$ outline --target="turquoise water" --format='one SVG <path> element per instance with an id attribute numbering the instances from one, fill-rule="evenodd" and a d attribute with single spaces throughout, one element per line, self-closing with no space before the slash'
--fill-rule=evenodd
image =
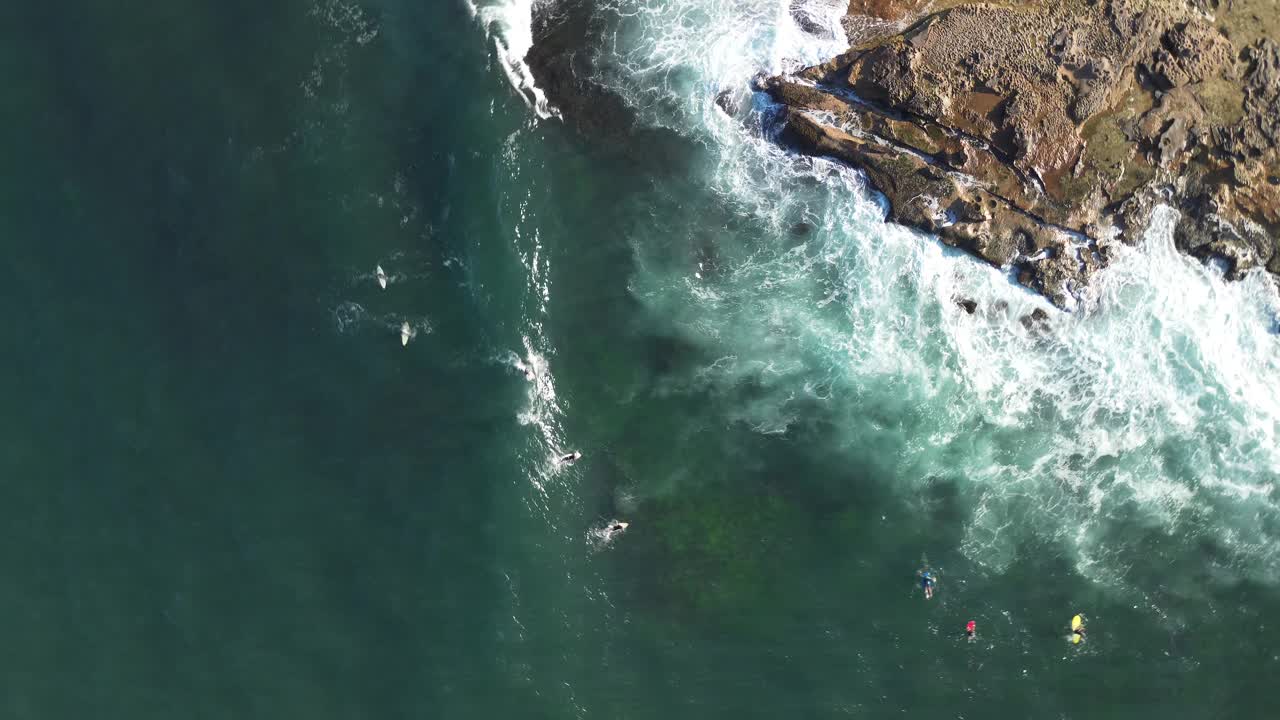
<path id="1" fill-rule="evenodd" d="M 1277 293 L 1263 276 L 1232 284 L 1173 252 L 1165 214 L 1115 262 L 1077 312 L 1063 314 L 933 239 L 890 226 L 857 176 L 831 164 L 790 157 L 768 139 L 768 107 L 757 97 L 734 119 L 713 106 L 720 89 L 830 53 L 836 42 L 797 31 L 783 2 L 601 2 L 598 17 L 615 39 L 599 59 L 599 81 L 627 99 L 645 129 L 633 143 L 585 139 L 520 98 L 530 7 L 484 2 L 105 3 L 85 1 L 4 9 L 0 114 L 12 158 L 0 198 L 8 336 L 2 464 L 5 714 L 20 717 L 880 717 L 925 711 L 943 717 L 1271 717 L 1268 682 L 1279 668 L 1280 539 Z M 926 556 L 942 578 L 933 601 L 921 598 L 913 575 Z M 1088 642 L 1071 648 L 1063 636 L 1072 613 L 1088 616 Z M 1051 312 L 1047 332 L 1018 321 L 1036 307 Z M 599 531 L 615 518 L 632 524 L 611 540 Z M 572 468 L 553 461 L 571 448 L 586 453 Z M 966 620 L 978 621 L 978 641 L 961 638 Z M 979 301 L 970 317 L 954 297 Z"/>

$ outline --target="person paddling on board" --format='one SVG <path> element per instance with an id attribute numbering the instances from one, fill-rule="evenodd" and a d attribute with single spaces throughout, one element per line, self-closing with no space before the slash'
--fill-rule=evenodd
<path id="1" fill-rule="evenodd" d="M 531 382 L 535 380 L 536 376 L 532 366 L 517 358 L 514 363 L 514 368 L 522 373 L 525 379 Z"/>
<path id="2" fill-rule="evenodd" d="M 976 623 L 973 619 L 967 622 L 965 629 L 966 638 L 971 642 L 976 639 Z"/>
<path id="3" fill-rule="evenodd" d="M 1071 627 L 1071 642 L 1074 644 L 1080 644 L 1085 638 L 1085 628 L 1081 615 L 1077 615 L 1072 618 Z"/>
<path id="4" fill-rule="evenodd" d="M 562 464 L 572 464 L 582 457 L 582 453 L 579 451 L 576 451 L 559 456 L 559 462 Z"/>
<path id="5" fill-rule="evenodd" d="M 920 583 L 926 599 L 931 599 L 934 589 L 936 583 L 936 579 L 932 571 L 926 566 L 918 572 L 920 579 Z"/>

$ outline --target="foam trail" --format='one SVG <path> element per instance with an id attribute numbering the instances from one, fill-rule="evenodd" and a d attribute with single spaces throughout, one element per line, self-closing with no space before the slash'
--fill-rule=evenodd
<path id="1" fill-rule="evenodd" d="M 523 304 L 522 353 L 510 353 L 507 362 L 527 377 L 526 405 L 518 414 L 519 423 L 538 430 L 526 458 L 528 474 L 539 495 L 536 501 L 545 507 L 550 489 L 550 482 L 564 473 L 568 466 L 556 461 L 569 445 L 561 425 L 564 413 L 559 403 L 551 362 L 556 350 L 547 337 L 543 323 L 552 297 L 551 256 L 543 244 L 539 227 L 540 220 L 533 208 L 534 192 L 522 181 L 523 167 L 520 141 L 524 132 L 516 131 L 506 139 L 501 156 L 502 167 L 510 174 L 510 188 L 524 188 L 502 196 L 500 215 L 507 221 L 510 249 L 523 268 L 527 284 Z"/>
<path id="2" fill-rule="evenodd" d="M 550 105 L 542 90 L 538 88 L 524 58 L 533 43 L 532 30 L 533 7 L 537 0 L 477 0 L 464 0 L 471 15 L 479 21 L 489 39 L 493 40 L 498 61 L 506 77 L 517 93 L 538 117 L 544 119 L 560 116 L 558 110 Z"/>
<path id="3" fill-rule="evenodd" d="M 537 465 L 536 472 L 532 476 L 539 491 L 546 493 L 546 482 L 570 466 L 557 462 L 558 458 L 566 444 L 560 425 L 560 419 L 563 413 L 557 402 L 555 380 L 545 355 L 536 351 L 533 339 L 525 335 L 523 342 L 526 353 L 524 359 L 515 357 L 512 366 L 531 371 L 533 376 L 526 394 L 527 404 L 518 414 L 517 418 L 520 423 L 537 429 L 541 442 L 541 451 L 545 456 Z"/>

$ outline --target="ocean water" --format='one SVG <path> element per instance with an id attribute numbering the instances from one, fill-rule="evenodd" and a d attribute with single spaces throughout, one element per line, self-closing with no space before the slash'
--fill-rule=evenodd
<path id="1" fill-rule="evenodd" d="M 786 0 L 601 0 L 594 80 L 626 100 L 638 130 L 606 142 L 574 133 L 519 61 L 532 41 L 530 0 L 408 0 L 158 3 L 77 1 L 0 10 L 1 123 L 10 142 L 0 206 L 7 335 L 0 479 L 4 716 L 16 718 L 820 718 L 928 715 L 959 718 L 1269 718 L 1280 659 L 1280 384 L 1280 297 L 1264 275 L 1233 283 L 1173 250 L 1169 210 L 1125 249 L 1072 314 L 1055 310 L 996 270 L 883 220 L 884 210 L 856 172 L 789 154 L 772 140 L 771 106 L 746 90 L 753 74 L 795 68 L 839 52 L 837 4 Z M 921 597 L 914 573 L 926 561 L 940 574 L 934 599 Z M 1087 616 L 1088 641 L 1072 647 L 1064 636 L 1073 613 Z M 742 111 L 732 118 L 714 104 L 722 89 L 736 89 Z M 577 448 L 585 457 L 568 467 L 554 458 Z M 602 532 L 613 519 L 631 523 L 620 536 Z M 1036 308 L 1049 313 L 1045 325 L 1021 321 Z"/>

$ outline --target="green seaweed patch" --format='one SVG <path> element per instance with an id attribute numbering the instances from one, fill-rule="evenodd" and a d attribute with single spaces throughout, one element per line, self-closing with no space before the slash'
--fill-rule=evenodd
<path id="1" fill-rule="evenodd" d="M 914 148 L 928 155 L 937 155 L 941 153 L 946 139 L 939 130 L 940 139 L 936 140 L 930 133 L 912 123 L 895 121 L 887 124 L 887 134 L 904 144 Z"/>
<path id="2" fill-rule="evenodd" d="M 800 559 L 809 548 L 808 517 L 795 503 L 766 487 L 702 487 L 689 494 L 677 494 L 653 501 L 644 511 L 646 527 L 654 542 L 659 567 L 655 581 L 663 603 L 704 614 L 714 614 L 731 623 L 733 617 L 747 617 L 760 608 L 774 607 L 783 602 L 786 585 L 779 576 L 790 564 L 788 558 Z"/>
<path id="3" fill-rule="evenodd" d="M 1154 170 L 1141 158 L 1135 156 L 1133 144 L 1124 131 L 1122 125 L 1131 113 L 1100 114 L 1088 121 L 1082 130 L 1082 135 L 1087 143 L 1083 160 L 1083 171 L 1077 176 L 1067 175 L 1062 178 L 1064 201 L 1069 204 L 1079 204 L 1092 190 L 1095 183 L 1100 181 L 1103 188 L 1108 190 L 1112 198 L 1126 197 L 1152 177 Z"/>
<path id="4" fill-rule="evenodd" d="M 1244 117 L 1244 92 L 1237 84 L 1220 78 L 1211 78 L 1192 87 L 1193 92 L 1206 112 L 1208 124 L 1225 125 L 1234 125 Z"/>

